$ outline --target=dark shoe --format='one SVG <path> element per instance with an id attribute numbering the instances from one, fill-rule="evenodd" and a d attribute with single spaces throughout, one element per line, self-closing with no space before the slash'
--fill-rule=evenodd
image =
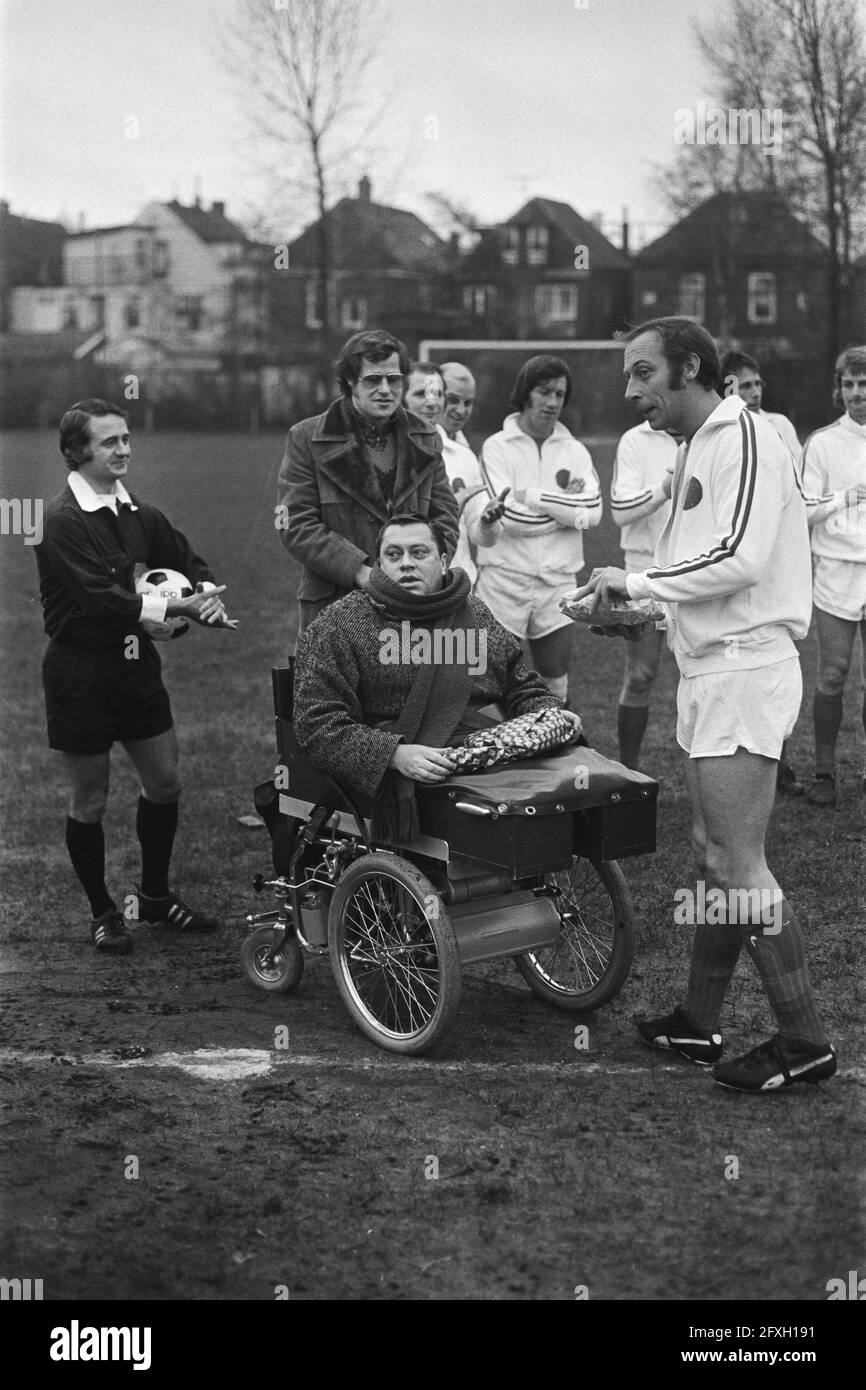
<path id="1" fill-rule="evenodd" d="M 836 803 L 835 779 L 829 775 L 823 774 L 816 777 L 808 791 L 807 798 L 810 804 L 825 807 L 834 807 Z"/>
<path id="2" fill-rule="evenodd" d="M 91 922 L 91 932 L 93 943 L 100 952 L 119 954 L 127 954 L 133 950 L 133 941 L 126 929 L 122 914 L 116 909 L 109 909 Z"/>
<path id="3" fill-rule="evenodd" d="M 637 1026 L 642 1040 L 650 1046 L 676 1051 L 694 1063 L 704 1066 L 712 1065 L 720 1059 L 723 1050 L 721 1034 L 708 1032 L 695 1024 L 678 1006 L 671 1014 L 657 1019 L 640 1021 Z"/>
<path id="4" fill-rule="evenodd" d="M 142 922 L 164 923 L 183 933 L 202 933 L 217 931 L 220 925 L 217 919 L 206 916 L 197 912 L 178 898 L 172 895 L 161 898 L 151 898 L 139 893 L 139 911 Z"/>
<path id="5" fill-rule="evenodd" d="M 791 797 L 801 797 L 806 791 L 805 785 L 797 777 L 792 767 L 786 762 L 780 760 L 777 770 L 776 790 L 780 794 Z"/>
<path id="6" fill-rule="evenodd" d="M 751 1092 L 771 1091 L 803 1082 L 817 1083 L 832 1076 L 837 1070 L 836 1054 L 830 1045 L 819 1046 L 805 1039 L 776 1035 L 739 1058 L 715 1066 L 712 1074 L 715 1081 L 724 1087 Z"/>

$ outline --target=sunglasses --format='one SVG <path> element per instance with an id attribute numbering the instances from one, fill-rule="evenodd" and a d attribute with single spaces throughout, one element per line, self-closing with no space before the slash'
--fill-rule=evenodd
<path id="1" fill-rule="evenodd" d="M 381 383 L 385 383 L 389 389 L 394 390 L 401 386 L 405 380 L 403 374 L 368 374 L 359 378 L 359 384 L 370 390 L 375 389 Z"/>

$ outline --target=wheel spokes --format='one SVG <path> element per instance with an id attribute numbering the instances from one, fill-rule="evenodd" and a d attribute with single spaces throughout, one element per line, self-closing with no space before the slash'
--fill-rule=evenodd
<path id="1" fill-rule="evenodd" d="M 403 1036 L 418 1033 L 432 1019 L 439 997 L 439 970 L 437 949 L 423 909 L 411 892 L 401 884 L 371 874 L 360 882 L 346 905 L 344 921 L 345 941 L 345 967 L 349 981 L 361 1007 L 379 1025 Z"/>
<path id="2" fill-rule="evenodd" d="M 529 954 L 535 967 L 550 986 L 563 992 L 586 992 L 597 985 L 608 968 L 613 954 L 616 923 L 608 894 L 594 870 L 587 864 L 579 875 L 575 868 L 547 876 L 547 881 L 561 918 L 562 926 L 558 939 L 553 945 Z"/>

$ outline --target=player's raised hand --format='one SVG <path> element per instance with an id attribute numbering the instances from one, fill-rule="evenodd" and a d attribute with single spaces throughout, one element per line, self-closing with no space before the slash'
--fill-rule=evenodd
<path id="1" fill-rule="evenodd" d="M 509 485 L 502 491 L 495 500 L 488 505 L 481 515 L 480 520 L 481 524 L 491 526 L 500 520 L 505 510 L 506 505 L 505 500 L 511 489 Z"/>

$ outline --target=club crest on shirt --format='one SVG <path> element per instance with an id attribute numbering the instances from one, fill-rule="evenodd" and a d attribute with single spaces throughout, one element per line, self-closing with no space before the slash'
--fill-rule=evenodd
<path id="1" fill-rule="evenodd" d="M 685 497 L 683 503 L 683 509 L 688 510 L 697 506 L 702 499 L 703 491 L 700 481 L 693 475 L 689 481 Z"/>

